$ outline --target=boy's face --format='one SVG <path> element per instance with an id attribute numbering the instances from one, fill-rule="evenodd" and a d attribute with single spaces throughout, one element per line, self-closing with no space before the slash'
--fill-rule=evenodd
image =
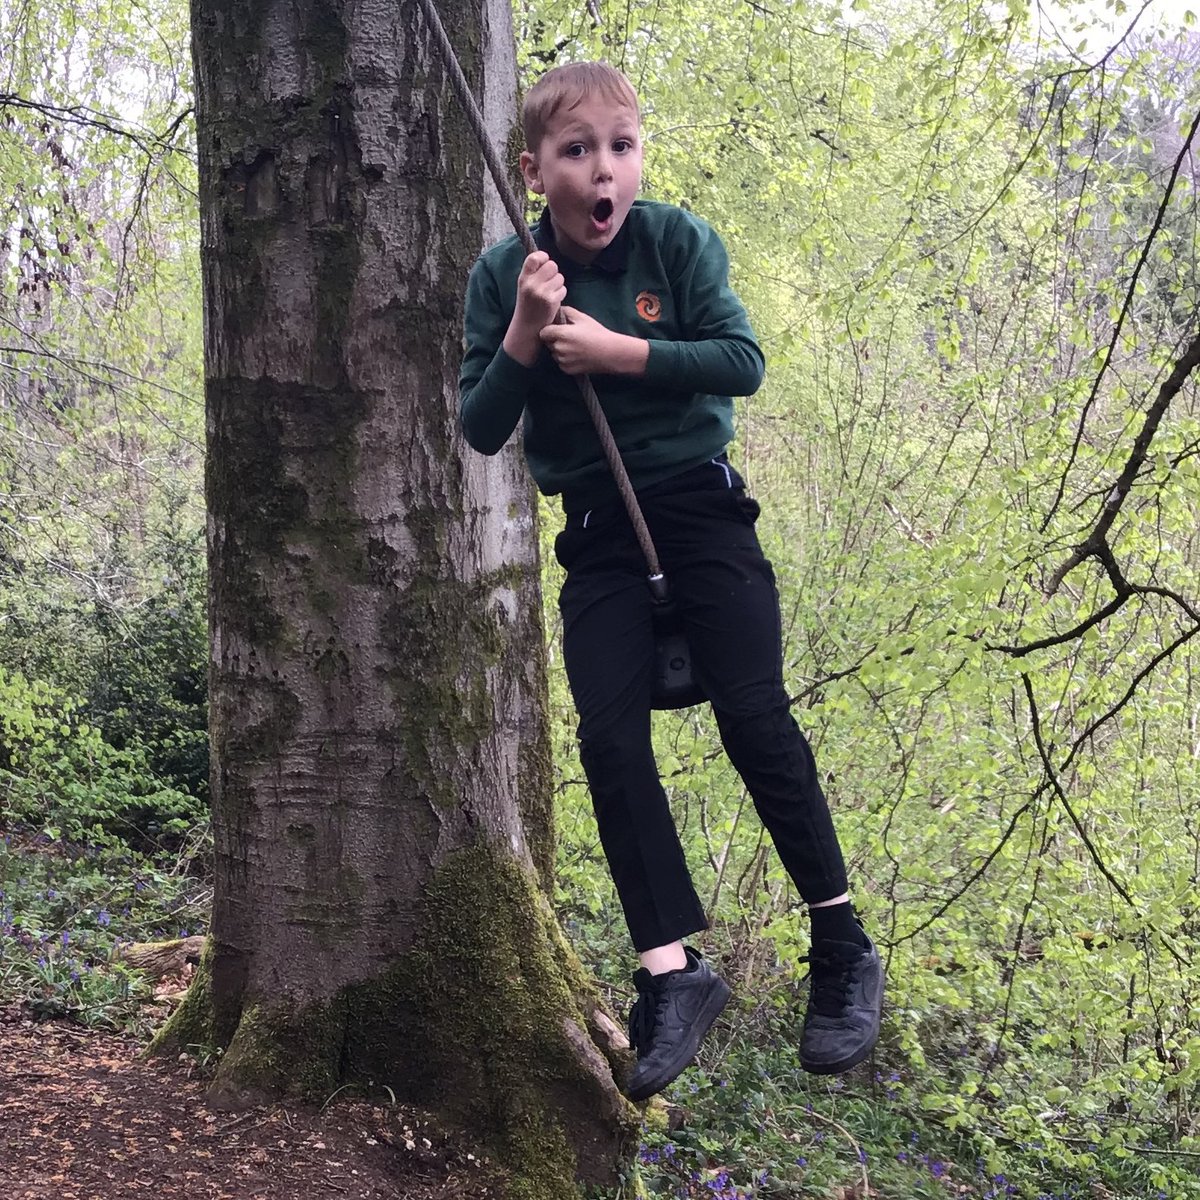
<path id="1" fill-rule="evenodd" d="M 643 154 L 637 112 L 628 106 L 614 104 L 600 96 L 593 96 L 555 114 L 537 148 L 521 154 L 521 168 L 530 190 L 546 197 L 558 248 L 571 259 L 586 265 L 613 240 L 621 228 L 640 187 Z"/>

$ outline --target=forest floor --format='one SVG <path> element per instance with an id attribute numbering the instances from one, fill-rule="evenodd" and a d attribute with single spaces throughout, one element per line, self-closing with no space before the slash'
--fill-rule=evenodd
<path id="1" fill-rule="evenodd" d="M 34 1022 L 16 1005 L 0 1011 L 0 1196 L 7 1200 L 295 1200 L 482 1200 L 502 1195 L 484 1162 L 434 1129 L 425 1117 L 410 1110 L 341 1097 L 323 1109 L 280 1103 L 233 1113 L 215 1111 L 206 1104 L 204 1079 L 192 1061 L 141 1060 L 142 1043 L 130 1036 L 96 1031 L 57 1021 Z"/>

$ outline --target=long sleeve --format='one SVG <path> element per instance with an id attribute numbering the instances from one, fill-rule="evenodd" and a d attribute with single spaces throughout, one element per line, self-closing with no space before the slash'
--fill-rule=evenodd
<path id="1" fill-rule="evenodd" d="M 517 362 L 503 348 L 502 344 L 511 316 L 502 302 L 497 284 L 485 261 L 481 259 L 473 266 L 468 283 L 464 320 L 465 350 L 460 372 L 459 386 L 461 427 L 468 443 L 476 450 L 485 454 L 495 454 L 504 446 L 520 420 L 533 383 L 534 371 Z"/>
<path id="2" fill-rule="evenodd" d="M 751 328 L 744 307 L 729 284 L 729 258 L 717 233 L 705 222 L 680 210 L 681 228 L 672 242 L 671 260 L 666 262 L 681 325 L 689 331 L 690 341 L 652 340 L 643 381 L 679 389 L 733 396 L 752 395 L 761 384 L 765 367 L 764 357 Z"/>

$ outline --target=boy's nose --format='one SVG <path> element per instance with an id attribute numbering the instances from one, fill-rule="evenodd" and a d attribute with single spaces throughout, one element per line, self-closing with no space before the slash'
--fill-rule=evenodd
<path id="1" fill-rule="evenodd" d="M 605 180 L 612 177 L 612 163 L 611 156 L 606 153 L 601 152 L 594 157 L 594 175 L 599 180 Z"/>

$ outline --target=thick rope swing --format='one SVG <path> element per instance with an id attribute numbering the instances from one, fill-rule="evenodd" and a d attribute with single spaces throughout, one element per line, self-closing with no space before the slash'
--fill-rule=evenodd
<path id="1" fill-rule="evenodd" d="M 704 698 L 691 676 L 690 656 L 646 522 L 608 422 L 589 377 L 585 374 L 575 377 L 604 454 L 617 485 L 648 568 L 648 581 L 656 611 L 656 669 L 653 708 L 680 708 L 701 702 Z M 527 254 L 537 251 L 522 210 L 488 132 L 483 117 L 432 0 L 417 1 L 437 45 L 453 87 L 477 139 L 501 201 Z M 560 308 L 553 323 L 568 324 Z"/>

